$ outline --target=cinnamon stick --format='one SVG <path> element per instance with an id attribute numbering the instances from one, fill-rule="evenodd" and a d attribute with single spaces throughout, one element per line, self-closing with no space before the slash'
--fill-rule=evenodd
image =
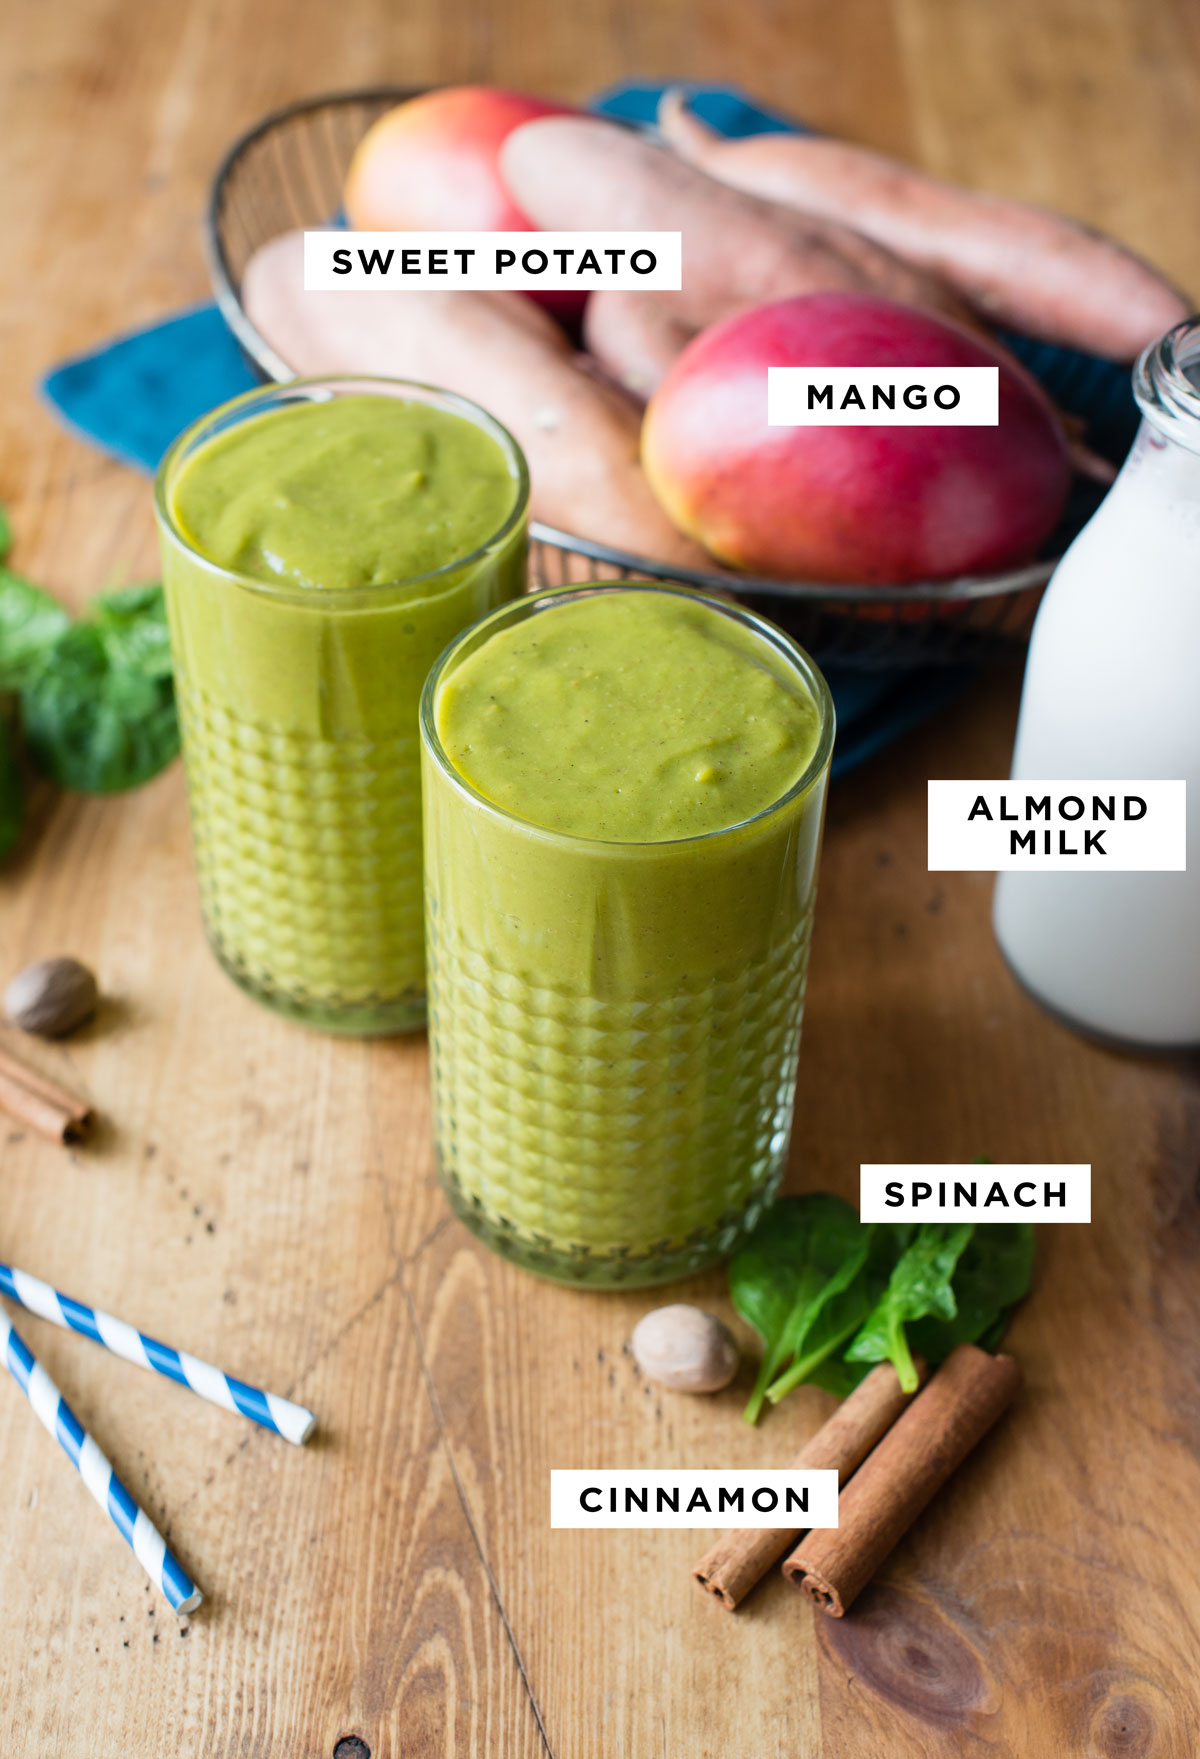
<path id="1" fill-rule="evenodd" d="M 790 1462 L 790 1469 L 836 1469 L 843 1483 L 891 1426 L 912 1396 L 903 1392 L 891 1363 L 881 1363 L 872 1370 Z M 724 1535 L 692 1569 L 695 1579 L 730 1611 L 734 1610 L 805 1529 L 734 1530 Z M 924 1365 L 918 1365 L 924 1379 Z"/>
<path id="2" fill-rule="evenodd" d="M 0 1108 L 53 1141 L 69 1144 L 83 1141 L 90 1131 L 94 1115 L 88 1105 L 0 1048 Z"/>
<path id="3" fill-rule="evenodd" d="M 839 1528 L 811 1532 L 784 1563 L 784 1575 L 829 1615 L 841 1617 L 939 1489 L 1011 1403 L 1020 1383 L 1020 1372 L 1010 1356 L 988 1354 L 971 1344 L 960 1344 L 888 1432 L 839 1496 Z"/>

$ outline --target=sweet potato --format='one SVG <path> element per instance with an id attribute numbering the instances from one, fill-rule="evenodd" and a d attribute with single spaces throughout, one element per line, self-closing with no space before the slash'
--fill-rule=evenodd
<path id="1" fill-rule="evenodd" d="M 583 338 L 588 352 L 613 379 L 641 401 L 649 400 L 696 330 L 683 321 L 672 304 L 675 294 L 601 289 L 592 294 L 584 315 Z"/>
<path id="2" fill-rule="evenodd" d="M 501 175 L 520 207 L 542 229 L 620 229 L 681 231 L 683 238 L 683 288 L 678 297 L 679 320 L 696 330 L 733 312 L 787 297 L 822 291 L 873 292 L 962 319 L 968 311 L 961 300 L 934 277 L 846 227 L 732 189 L 630 129 L 598 118 L 550 117 L 526 123 L 508 135 L 500 154 Z"/>
<path id="3" fill-rule="evenodd" d="M 348 171 L 342 204 L 353 229 L 371 231 L 527 231 L 530 223 L 513 203 L 501 179 L 497 163 L 500 144 L 512 128 L 539 115 L 570 113 L 564 106 L 519 92 L 479 85 L 437 87 L 400 103 L 377 121 L 359 143 Z M 532 288 L 527 295 L 567 322 L 577 321 L 588 297 L 583 289 L 542 292 Z"/>
<path id="4" fill-rule="evenodd" d="M 553 319 L 520 294 L 455 291 L 304 292 L 302 233 L 282 234 L 257 252 L 246 267 L 242 297 L 251 322 L 297 375 L 364 373 L 410 379 L 441 386 L 480 403 L 514 434 L 530 463 L 532 515 L 550 526 L 668 564 L 711 569 L 711 558 L 674 528 L 653 497 L 639 465 L 640 411 L 632 399 L 591 372 Z"/>
<path id="5" fill-rule="evenodd" d="M 688 107 L 683 92 L 670 91 L 659 105 L 659 126 L 664 137 L 683 160 L 730 187 L 805 214 L 847 222 L 912 265 L 946 281 L 986 317 L 1044 339 L 1119 360 L 1131 360 L 1146 344 L 1187 316 L 1190 308 L 1181 294 L 1144 261 L 1120 245 L 1073 220 L 1041 208 L 957 188 L 864 148 L 825 138 L 773 133 L 728 140 L 707 127 Z"/>

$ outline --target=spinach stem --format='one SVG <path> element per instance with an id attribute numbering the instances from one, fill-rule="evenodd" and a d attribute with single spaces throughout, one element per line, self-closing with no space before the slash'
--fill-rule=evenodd
<path id="1" fill-rule="evenodd" d="M 743 1414 L 744 1421 L 754 1425 L 760 1415 L 768 1387 L 787 1357 L 777 1344 L 765 1352 L 753 1390 Z"/>
<path id="2" fill-rule="evenodd" d="M 796 1359 L 786 1373 L 767 1388 L 766 1397 L 773 1404 L 777 1403 L 789 1392 L 807 1378 L 810 1372 L 856 1333 L 860 1328 L 860 1319 L 856 1319 L 818 1348 Z"/>

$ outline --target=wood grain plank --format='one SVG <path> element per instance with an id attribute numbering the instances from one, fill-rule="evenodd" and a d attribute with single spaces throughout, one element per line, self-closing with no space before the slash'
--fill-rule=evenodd
<path id="1" fill-rule="evenodd" d="M 1117 236 L 1155 261 L 1195 295 L 1200 285 L 1200 243 L 1194 223 L 1196 195 L 1181 187 L 1176 166 L 1200 147 L 1200 58 L 1193 14 L 1168 4 L 1130 5 L 1124 0 L 1047 0 L 1044 6 L 998 7 L 985 0 L 894 0 L 905 83 L 916 115 L 919 158 L 929 170 L 962 183 L 1060 208 Z"/>
<path id="2" fill-rule="evenodd" d="M 557 1754 L 633 1759 L 723 1755 L 734 1737 L 747 1752 L 820 1753 L 815 1658 L 807 1609 L 781 1581 L 767 1585 L 741 1618 L 729 1618 L 695 1587 L 689 1573 L 705 1535 L 685 1532 L 551 1532 L 547 1529 L 551 1468 L 762 1464 L 765 1448 L 783 1464 L 831 1405 L 810 1389 L 762 1436 L 739 1421 L 749 1377 L 710 1400 L 670 1396 L 642 1379 L 627 1348 L 631 1327 L 654 1297 L 560 1290 L 490 1258 L 454 1221 L 427 1243 L 412 1271 L 413 1301 L 455 1464 Z M 672 1298 L 702 1300 L 737 1324 L 716 1275 L 679 1285 Z M 730 1700 L 730 1681 L 737 1681 L 736 1711 Z"/>
<path id="3" fill-rule="evenodd" d="M 838 791 L 827 851 L 798 1106 L 813 1153 L 802 1157 L 804 1182 L 854 1195 L 854 1160 L 1091 1160 L 1094 1216 L 1090 1227 L 1041 1227 L 1034 1294 L 1015 1322 L 1008 1344 L 1025 1369 L 1026 1387 L 1013 1412 L 965 1465 L 844 1623 L 817 1615 L 825 1753 L 832 1759 L 971 1753 L 1186 1754 L 1200 1704 L 1186 1657 L 1200 1638 L 1200 1607 L 1185 1509 L 1200 1506 L 1200 1462 L 1166 1406 L 1196 1416 L 1196 1368 L 1190 1277 L 1162 1274 L 1163 1255 L 1195 1256 L 1198 1092 L 1194 1072 L 1168 1060 L 1122 1058 L 1088 1045 L 1049 1020 L 1015 987 L 991 942 L 980 937 L 991 883 L 979 876 L 927 875 L 917 834 L 925 777 L 1001 774 L 1010 748 L 1017 680 L 1001 679 L 908 744 L 888 768 L 854 777 Z M 1170 1340 L 1156 1318 L 1165 1283 L 1181 1304 Z"/>

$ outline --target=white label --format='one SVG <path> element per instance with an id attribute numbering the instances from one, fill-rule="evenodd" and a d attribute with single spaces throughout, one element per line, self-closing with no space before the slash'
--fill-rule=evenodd
<path id="1" fill-rule="evenodd" d="M 871 367 L 768 367 L 768 426 L 998 426 L 998 367 L 883 368 Z"/>
<path id="2" fill-rule="evenodd" d="M 355 232 L 330 229 L 304 233 L 304 287 L 306 291 L 439 290 L 494 290 L 589 291 L 596 288 L 678 290 L 683 286 L 680 232 L 584 231 L 540 232 Z"/>
<path id="3" fill-rule="evenodd" d="M 1052 781 L 928 781 L 928 866 L 930 871 L 1016 871 L 1070 872 L 1186 871 L 1186 784 L 1184 780 Z"/>
<path id="4" fill-rule="evenodd" d="M 957 1221 L 991 1222 L 1046 1221 L 1087 1224 L 1091 1219 L 1091 1168 L 1089 1164 L 1043 1163 L 933 1163 L 929 1164 L 862 1164 L 860 1168 L 860 1211 L 862 1222 Z"/>
<path id="5" fill-rule="evenodd" d="M 710 1528 L 715 1527 L 804 1529 L 837 1527 L 838 1477 L 836 1470 L 663 1470 L 551 1470 L 551 1527 L 558 1529 Z"/>

